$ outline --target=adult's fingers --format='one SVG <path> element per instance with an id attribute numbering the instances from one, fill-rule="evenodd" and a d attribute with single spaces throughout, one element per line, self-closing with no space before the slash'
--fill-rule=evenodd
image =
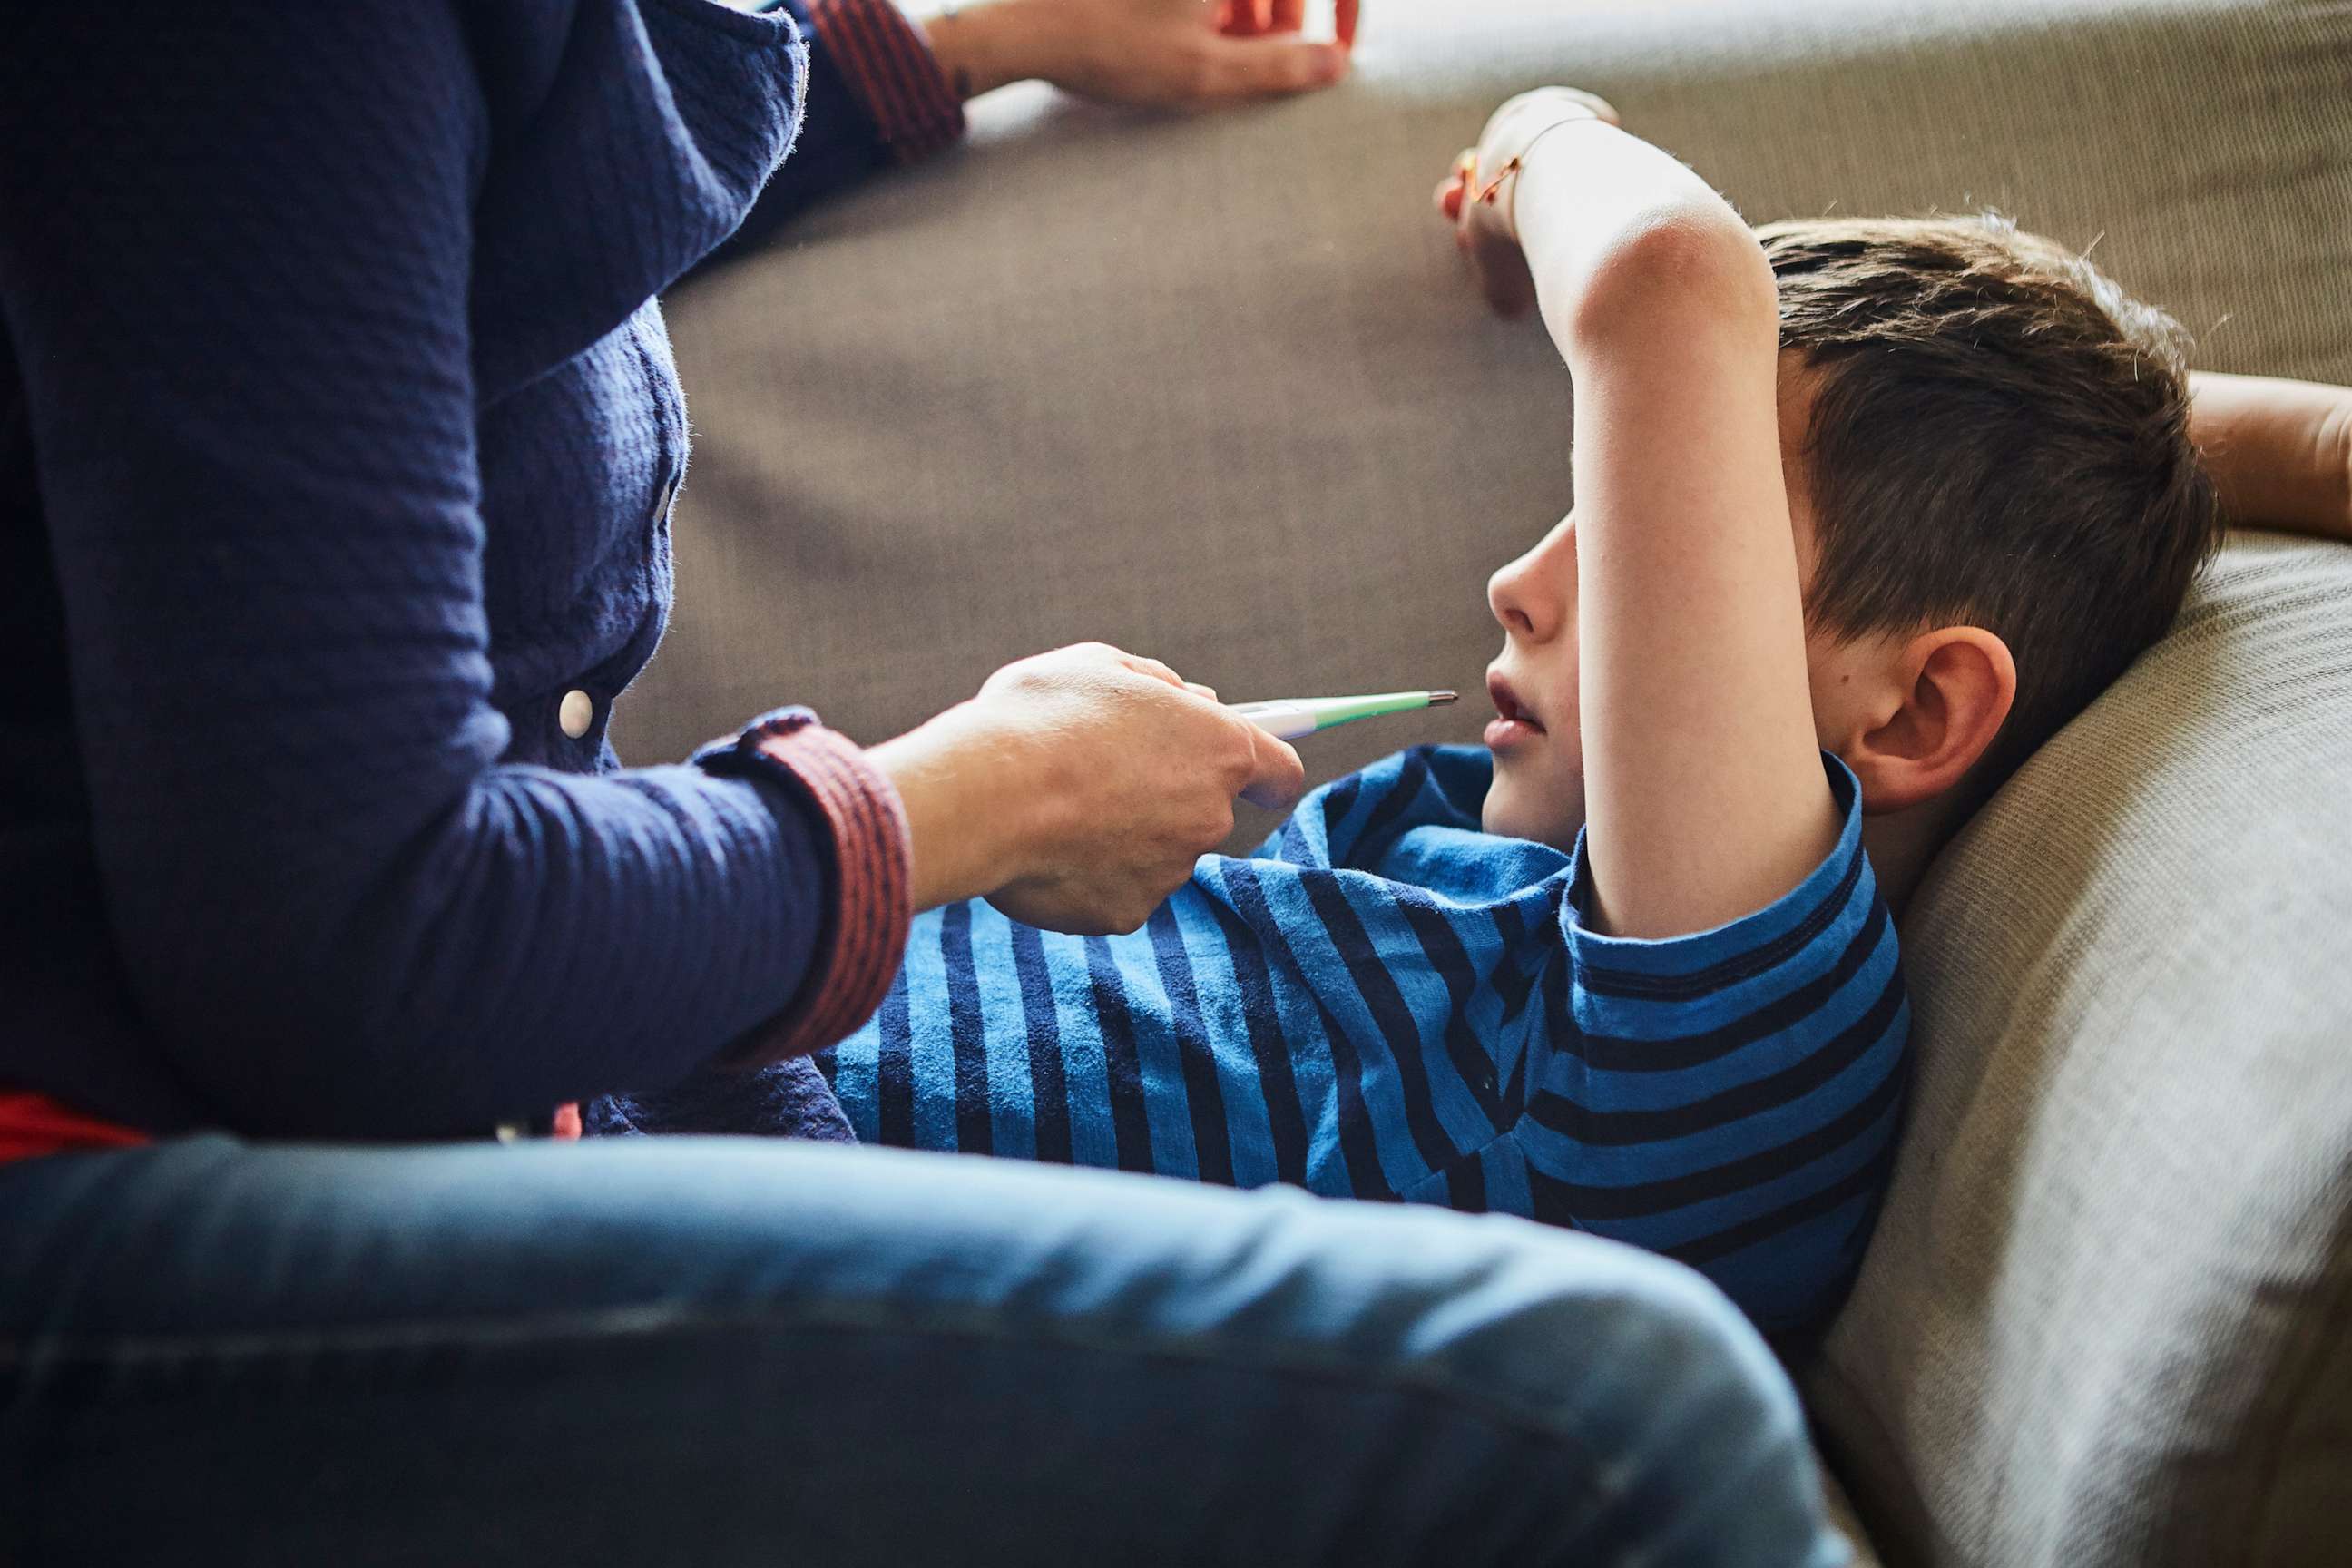
<path id="1" fill-rule="evenodd" d="M 1273 36 L 1247 38 L 1217 36 L 1205 40 L 1209 51 L 1203 62 L 1196 95 L 1198 101 L 1218 101 L 1298 92 L 1329 85 L 1341 78 L 1348 68 L 1349 54 L 1342 45 L 1308 42 L 1292 37 Z"/>
<path id="2" fill-rule="evenodd" d="M 1223 0 L 1216 18 L 1218 30 L 1229 36 L 1244 37 L 1257 36 L 1266 29 L 1268 0 Z"/>
<path id="3" fill-rule="evenodd" d="M 1352 48 L 1356 39 L 1360 17 L 1360 0 L 1336 0 L 1336 37 L 1343 47 Z"/>
<path id="4" fill-rule="evenodd" d="M 1268 15 L 1268 25 L 1271 30 L 1276 32 L 1297 33 L 1304 27 L 1306 0 L 1271 0 Z"/>
<path id="5" fill-rule="evenodd" d="M 1121 650 L 1116 656 L 1118 661 L 1137 672 L 1181 688 L 1189 684 L 1171 667 L 1157 659 L 1131 654 Z"/>
<path id="6" fill-rule="evenodd" d="M 1252 779 L 1241 793 L 1244 799 L 1262 807 L 1286 808 L 1299 798 L 1305 789 L 1305 770 L 1293 746 L 1244 721 L 1244 727 L 1251 732 L 1254 752 Z"/>

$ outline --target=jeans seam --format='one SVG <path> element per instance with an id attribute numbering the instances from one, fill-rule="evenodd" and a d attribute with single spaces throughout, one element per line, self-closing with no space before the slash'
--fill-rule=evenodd
<path id="1" fill-rule="evenodd" d="M 1322 1380 L 1346 1378 L 1352 1385 L 1429 1396 L 1504 1426 L 1560 1442 L 1589 1460 L 1598 1458 L 1573 1427 L 1478 1393 L 1454 1377 L 1423 1375 L 1339 1357 L 1271 1354 L 1244 1343 L 1202 1336 L 1117 1336 L 1072 1332 L 1066 1328 L 1032 1322 L 1011 1325 L 980 1318 L 908 1317 L 831 1304 L 813 1311 L 731 1313 L 632 1307 L 444 1325 L 431 1324 L 192 1337 L 135 1336 L 83 1344 L 70 1341 L 37 1348 L 0 1342 L 0 1371 L 33 1377 L 62 1365 L 156 1366 L 254 1361 L 321 1353 L 544 1345 L 551 1342 L 719 1332 L 747 1329 L 826 1329 L 1054 1346 Z"/>

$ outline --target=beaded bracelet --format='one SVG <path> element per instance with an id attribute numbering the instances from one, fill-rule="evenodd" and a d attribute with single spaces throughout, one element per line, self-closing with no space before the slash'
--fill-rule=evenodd
<path id="1" fill-rule="evenodd" d="M 1487 184 L 1472 198 L 1481 205 L 1495 205 L 1503 183 L 1522 172 L 1525 161 L 1546 136 L 1563 127 L 1588 122 L 1607 125 L 1612 122 L 1595 114 L 1565 118 L 1554 121 L 1537 133 L 1518 153 L 1510 158 Z M 1461 177 L 1466 193 L 1475 175 L 1475 150 L 1465 154 Z M 1510 228 L 1516 234 L 1516 185 L 1514 182 L 1512 209 L 1508 216 Z"/>

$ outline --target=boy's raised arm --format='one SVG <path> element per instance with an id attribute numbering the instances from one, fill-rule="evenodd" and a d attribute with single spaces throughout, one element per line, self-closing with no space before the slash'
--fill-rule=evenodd
<path id="1" fill-rule="evenodd" d="M 1758 910 L 1795 887 L 1834 845 L 1839 821 L 1815 742 L 1808 682 L 1799 570 L 1781 468 L 1777 391 L 1778 318 L 1774 279 L 1759 246 L 1730 205 L 1674 158 L 1615 127 L 1595 100 L 1556 88 L 1514 99 L 1490 122 L 1471 184 L 1470 243 L 1487 261 L 1516 239 L 1533 295 L 1572 375 L 1580 720 L 1593 921 L 1611 934 L 1655 938 L 1703 930 Z M 1491 199 L 1478 198 L 1517 163 Z"/>

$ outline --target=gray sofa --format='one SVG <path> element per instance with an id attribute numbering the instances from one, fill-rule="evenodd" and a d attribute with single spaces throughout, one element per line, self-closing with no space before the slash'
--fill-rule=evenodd
<path id="1" fill-rule="evenodd" d="M 777 700 L 808 700 L 856 736 L 877 740 L 962 695 L 1005 658 L 1090 636 L 1157 655 L 1234 698 L 1476 681 L 1495 644 L 1481 584 L 1568 506 L 1567 381 L 1539 330 L 1489 321 L 1465 289 L 1428 190 L 1501 97 L 1555 79 L 1596 89 L 1726 190 L 1749 216 L 1995 207 L 2078 246 L 2200 334 L 2203 366 L 2352 381 L 2352 13 L 2340 5 L 2229 5 L 2107 0 L 1675 0 L 1672 5 L 1374 0 L 1352 82 L 1320 97 L 1200 120 L 1123 116 L 1018 89 L 983 105 L 970 145 L 814 217 L 777 249 L 680 291 L 670 310 L 698 435 L 678 526 L 680 613 L 660 656 L 617 716 L 630 760 L 668 759 Z M 2211 570 L 2173 636 L 2020 773 L 1941 858 L 1904 926 L 1921 1065 L 1904 1156 L 1859 1288 L 1822 1346 L 1794 1368 L 1869 1545 L 1890 1564 L 2324 1563 L 2352 1558 L 2352 550 L 2250 535 Z M 1414 741 L 1473 739 L 1479 714 L 1365 724 L 1305 746 L 1319 775 Z"/>

